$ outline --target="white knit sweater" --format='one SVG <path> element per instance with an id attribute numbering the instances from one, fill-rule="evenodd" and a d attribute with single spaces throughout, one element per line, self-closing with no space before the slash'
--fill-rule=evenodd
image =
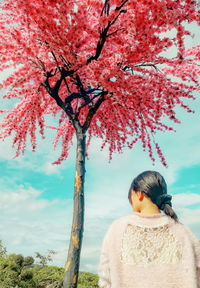
<path id="1" fill-rule="evenodd" d="M 98 284 L 100 288 L 200 288 L 200 241 L 189 227 L 181 223 L 177 223 L 169 216 L 163 213 L 146 215 L 137 212 L 133 212 L 129 215 L 127 215 L 113 221 L 108 228 L 103 240 L 98 271 L 99 280 Z"/>

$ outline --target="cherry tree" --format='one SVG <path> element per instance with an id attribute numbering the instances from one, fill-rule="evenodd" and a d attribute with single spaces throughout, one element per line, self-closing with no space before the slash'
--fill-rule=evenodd
<path id="1" fill-rule="evenodd" d="M 1 4 L 0 35 L 0 73 L 11 66 L 15 70 L 0 85 L 0 89 L 7 89 L 3 96 L 4 99 L 15 99 L 17 102 L 11 110 L 1 109 L 0 111 L 4 117 L 0 125 L 1 129 L 0 140 L 12 135 L 17 157 L 26 150 L 27 136 L 30 135 L 32 150 L 36 150 L 36 133 L 37 127 L 43 139 L 45 128 L 56 129 L 57 133 L 54 142 L 55 148 L 60 138 L 62 142 L 61 156 L 52 164 L 59 164 L 68 157 L 68 153 L 74 134 L 77 140 L 73 220 L 68 254 L 65 269 L 64 288 L 77 287 L 80 255 L 82 243 L 84 218 L 84 197 L 85 157 L 88 157 L 88 149 L 92 137 L 96 136 L 102 139 L 101 150 L 109 144 L 109 162 L 114 151 L 121 152 L 125 146 L 132 148 L 137 141 L 141 141 L 144 151 L 148 150 L 149 156 L 154 163 L 154 152 L 158 154 L 163 165 L 168 166 L 155 137 L 156 131 L 176 130 L 162 122 L 165 116 L 175 123 L 180 123 L 176 116 L 175 107 L 178 105 L 189 112 L 193 112 L 183 99 L 193 99 L 199 90 L 200 58 L 200 45 L 186 49 L 184 41 L 185 37 L 194 37 L 185 24 L 194 22 L 200 26 L 200 13 L 197 0 L 71 0 L 67 1 L 53 0 L 19 1 L 4 0 Z M 48 113 L 59 117 L 58 127 L 45 125 L 45 117 Z M 173 46 L 177 52 L 173 58 L 167 52 Z"/>

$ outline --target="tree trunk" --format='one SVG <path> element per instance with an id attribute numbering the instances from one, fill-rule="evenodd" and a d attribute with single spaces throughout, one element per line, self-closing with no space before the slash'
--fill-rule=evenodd
<path id="1" fill-rule="evenodd" d="M 65 268 L 65 273 L 64 277 L 63 288 L 77 288 L 79 268 L 80 256 L 84 227 L 84 190 L 85 166 L 85 161 L 86 139 L 86 134 L 82 132 L 76 133 L 77 139 L 76 162 L 74 192 L 74 202 L 73 217 L 71 235 L 69 247 L 67 260 Z"/>

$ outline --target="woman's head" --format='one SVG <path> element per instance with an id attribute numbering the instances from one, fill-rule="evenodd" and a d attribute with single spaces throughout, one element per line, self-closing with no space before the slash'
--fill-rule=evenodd
<path id="1" fill-rule="evenodd" d="M 140 197 L 142 197 L 141 192 L 145 196 L 145 200 L 150 199 L 153 205 L 157 205 L 158 209 L 162 210 L 176 221 L 178 221 L 178 217 L 177 216 L 171 207 L 172 207 L 172 203 L 171 202 L 172 196 L 168 194 L 167 193 L 167 185 L 164 178 L 163 177 L 159 172 L 153 171 L 144 171 L 144 172 L 140 174 L 135 178 L 133 180 L 130 187 L 128 197 L 129 201 L 133 207 L 132 199 L 136 199 L 134 194 L 131 193 L 140 193 Z"/>

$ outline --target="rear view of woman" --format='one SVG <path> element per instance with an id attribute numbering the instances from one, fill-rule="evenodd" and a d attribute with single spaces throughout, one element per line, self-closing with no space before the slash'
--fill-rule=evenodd
<path id="1" fill-rule="evenodd" d="M 133 210 L 131 214 L 122 217 L 113 221 L 106 231 L 103 241 L 98 269 L 99 280 L 98 284 L 100 288 L 200 288 L 200 241 L 189 227 L 179 222 L 177 215 L 172 208 L 171 195 L 167 194 L 167 185 L 162 175 L 155 171 L 144 171 L 133 180 L 129 189 L 128 198 Z M 161 209 L 165 213 L 160 213 Z"/>

